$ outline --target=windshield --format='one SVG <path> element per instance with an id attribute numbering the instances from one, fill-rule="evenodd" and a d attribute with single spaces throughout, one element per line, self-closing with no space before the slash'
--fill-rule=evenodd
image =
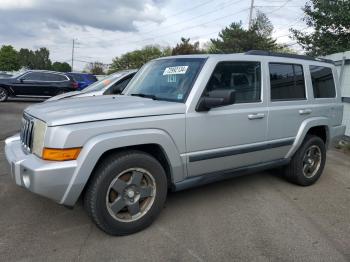
<path id="1" fill-rule="evenodd" d="M 11 76 L 11 78 L 17 78 L 21 76 L 22 75 L 28 71 L 21 71 L 19 72 L 18 72 Z"/>
<path id="2" fill-rule="evenodd" d="M 110 75 L 98 81 L 93 83 L 83 90 L 84 94 L 86 92 L 91 92 L 98 91 L 102 90 L 108 86 L 113 82 L 126 75 L 128 73 L 124 71 L 122 72 L 118 72 Z"/>
<path id="3" fill-rule="evenodd" d="M 167 59 L 154 60 L 148 63 L 141 69 L 131 81 L 124 93 L 126 95 L 133 95 L 150 98 L 158 100 L 162 100 L 178 102 L 184 102 L 186 99 L 205 60 L 204 58 L 171 58 Z"/>

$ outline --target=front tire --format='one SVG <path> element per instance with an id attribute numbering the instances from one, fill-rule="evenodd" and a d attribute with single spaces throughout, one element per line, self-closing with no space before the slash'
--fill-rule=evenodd
<path id="1" fill-rule="evenodd" d="M 325 165 L 326 159 L 326 150 L 324 142 L 320 137 L 312 135 L 307 135 L 303 143 L 292 158 L 285 170 L 285 175 L 288 180 L 296 184 L 303 186 L 308 186 L 314 184 L 318 180 L 322 173 Z"/>
<path id="2" fill-rule="evenodd" d="M 5 102 L 8 98 L 8 94 L 7 90 L 1 87 L 0 88 L 0 102 Z"/>
<path id="3" fill-rule="evenodd" d="M 89 181 L 84 199 L 85 208 L 92 219 L 99 228 L 111 235 L 128 235 L 139 231 L 149 226 L 155 219 L 163 208 L 166 199 L 167 191 L 167 180 L 165 172 L 160 163 L 152 156 L 146 153 L 139 151 L 128 151 L 109 155 L 98 164 L 97 168 L 93 172 L 91 181 Z"/>

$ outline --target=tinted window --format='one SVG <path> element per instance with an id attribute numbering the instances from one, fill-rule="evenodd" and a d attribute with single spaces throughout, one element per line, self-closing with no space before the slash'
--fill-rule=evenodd
<path id="1" fill-rule="evenodd" d="M 45 74 L 37 72 L 34 72 L 26 74 L 23 78 L 24 80 L 37 81 L 45 81 Z"/>
<path id="2" fill-rule="evenodd" d="M 45 81 L 63 81 L 67 80 L 66 77 L 65 77 L 61 75 L 49 73 L 46 73 L 45 76 Z"/>
<path id="3" fill-rule="evenodd" d="M 72 75 L 73 79 L 78 82 L 84 82 L 85 80 L 83 76 L 81 75 Z"/>
<path id="4" fill-rule="evenodd" d="M 220 62 L 216 67 L 210 79 L 206 88 L 206 92 L 218 89 L 231 89 L 236 91 L 235 93 L 236 99 L 235 103 L 243 103 L 260 102 L 261 86 L 261 67 L 259 62 Z"/>
<path id="5" fill-rule="evenodd" d="M 132 79 L 133 75 L 131 76 L 127 76 L 129 77 L 125 78 L 111 87 L 111 94 L 118 94 L 122 92 L 130 81 Z"/>
<path id="6" fill-rule="evenodd" d="M 92 82 L 96 82 L 97 80 L 96 76 L 92 75 L 87 75 L 87 79 Z"/>
<path id="7" fill-rule="evenodd" d="M 324 67 L 318 66 L 310 66 L 310 70 L 312 81 L 314 96 L 316 98 L 331 98 L 336 96 L 334 80 L 331 68 Z"/>
<path id="8" fill-rule="evenodd" d="M 305 84 L 303 72 L 303 69 L 301 65 L 292 64 L 274 63 L 270 63 L 269 66 L 270 72 L 271 94 L 271 101 L 286 100 L 293 100 L 304 99 L 306 98 L 305 91 Z"/>

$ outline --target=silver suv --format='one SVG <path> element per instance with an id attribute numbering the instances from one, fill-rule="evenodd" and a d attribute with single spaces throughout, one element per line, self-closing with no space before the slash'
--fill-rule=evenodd
<path id="1" fill-rule="evenodd" d="M 24 111 L 21 133 L 7 139 L 5 143 L 5 152 L 13 178 L 17 185 L 67 206 L 73 206 L 79 197 L 83 197 L 86 211 L 99 228 L 112 235 L 126 235 L 143 229 L 152 223 L 160 212 L 165 202 L 168 190 L 181 190 L 250 172 L 282 166 L 287 179 L 301 186 L 311 186 L 321 175 L 326 161 L 326 149 L 333 140 L 344 135 L 345 127 L 341 125 L 343 107 L 335 68 L 331 63 L 302 56 L 277 54 L 256 51 L 243 54 L 178 56 L 156 59 L 146 64 L 135 76 L 121 95 L 68 99 L 33 105 Z"/>

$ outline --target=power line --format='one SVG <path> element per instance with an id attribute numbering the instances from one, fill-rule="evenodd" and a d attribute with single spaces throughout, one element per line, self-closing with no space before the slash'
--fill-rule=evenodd
<path id="1" fill-rule="evenodd" d="M 204 23 L 199 24 L 192 26 L 184 28 L 182 28 L 178 30 L 166 33 L 166 34 L 159 35 L 155 37 L 142 39 L 140 40 L 128 42 L 125 42 L 121 45 L 124 45 L 140 43 L 162 37 L 172 34 L 189 30 L 214 22 L 227 18 L 242 12 L 247 10 L 250 8 L 244 8 L 237 12 L 221 17 L 208 21 Z"/>

